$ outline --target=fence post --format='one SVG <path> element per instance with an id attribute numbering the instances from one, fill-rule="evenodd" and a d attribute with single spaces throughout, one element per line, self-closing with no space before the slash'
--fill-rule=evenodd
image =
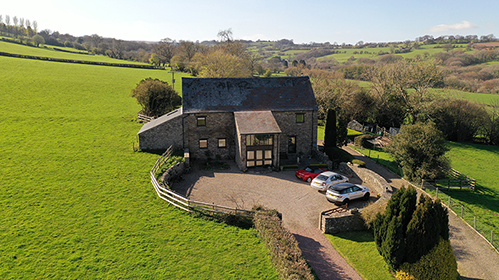
<path id="1" fill-rule="evenodd" d="M 376 162 L 379 163 L 379 156 L 378 154 Z"/>
<path id="2" fill-rule="evenodd" d="M 449 196 L 448 201 L 448 205 L 450 209 L 451 207 L 451 196 Z"/>
<path id="3" fill-rule="evenodd" d="M 465 206 L 461 205 L 461 218 L 465 217 L 464 216 L 464 207 Z"/>
<path id="4" fill-rule="evenodd" d="M 474 229 L 476 229 L 476 216 L 474 216 Z"/>

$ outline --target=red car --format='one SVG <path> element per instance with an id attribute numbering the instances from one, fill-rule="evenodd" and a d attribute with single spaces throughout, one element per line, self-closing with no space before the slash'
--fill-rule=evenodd
<path id="1" fill-rule="evenodd" d="M 303 180 L 304 181 L 310 182 L 321 173 L 327 171 L 326 169 L 315 167 L 307 166 L 306 168 L 296 171 L 295 176 L 298 178 Z"/>

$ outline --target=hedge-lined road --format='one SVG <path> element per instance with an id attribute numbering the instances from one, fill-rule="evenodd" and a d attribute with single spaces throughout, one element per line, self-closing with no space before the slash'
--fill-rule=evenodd
<path id="1" fill-rule="evenodd" d="M 213 171 L 199 170 L 197 166 L 193 166 L 192 172 L 184 175 L 181 181 L 172 186 L 175 191 L 191 199 L 231 207 L 236 207 L 249 210 L 255 205 L 262 205 L 270 209 L 277 209 L 283 216 L 283 224 L 295 236 L 304 255 L 320 279 L 362 279 L 346 262 L 338 253 L 319 229 L 319 217 L 321 212 L 336 207 L 333 203 L 328 202 L 323 194 L 311 188 L 308 183 L 298 180 L 294 175 L 294 170 L 278 172 L 262 173 L 253 172 L 243 173 L 236 168 L 235 164 L 231 164 L 231 170 Z M 362 207 L 365 201 L 360 200 L 352 203 L 349 207 Z"/>

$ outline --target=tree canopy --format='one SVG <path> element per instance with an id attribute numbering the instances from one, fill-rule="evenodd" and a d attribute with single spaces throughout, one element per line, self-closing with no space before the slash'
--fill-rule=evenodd
<path id="1" fill-rule="evenodd" d="M 141 81 L 137 85 L 132 91 L 131 96 L 137 99 L 137 101 L 142 107 L 141 113 L 145 114 L 145 115 L 157 117 L 167 113 L 175 109 L 181 105 L 181 98 L 173 88 L 165 82 L 158 79 L 147 78 Z"/>

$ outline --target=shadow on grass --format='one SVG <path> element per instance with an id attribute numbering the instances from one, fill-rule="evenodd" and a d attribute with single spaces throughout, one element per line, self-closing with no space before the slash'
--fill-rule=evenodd
<path id="1" fill-rule="evenodd" d="M 364 231 L 357 231 L 345 232 L 337 234 L 334 234 L 334 236 L 344 239 L 359 243 L 372 242 L 374 242 L 374 233 L 371 231 L 366 231 L 368 230 Z"/>

